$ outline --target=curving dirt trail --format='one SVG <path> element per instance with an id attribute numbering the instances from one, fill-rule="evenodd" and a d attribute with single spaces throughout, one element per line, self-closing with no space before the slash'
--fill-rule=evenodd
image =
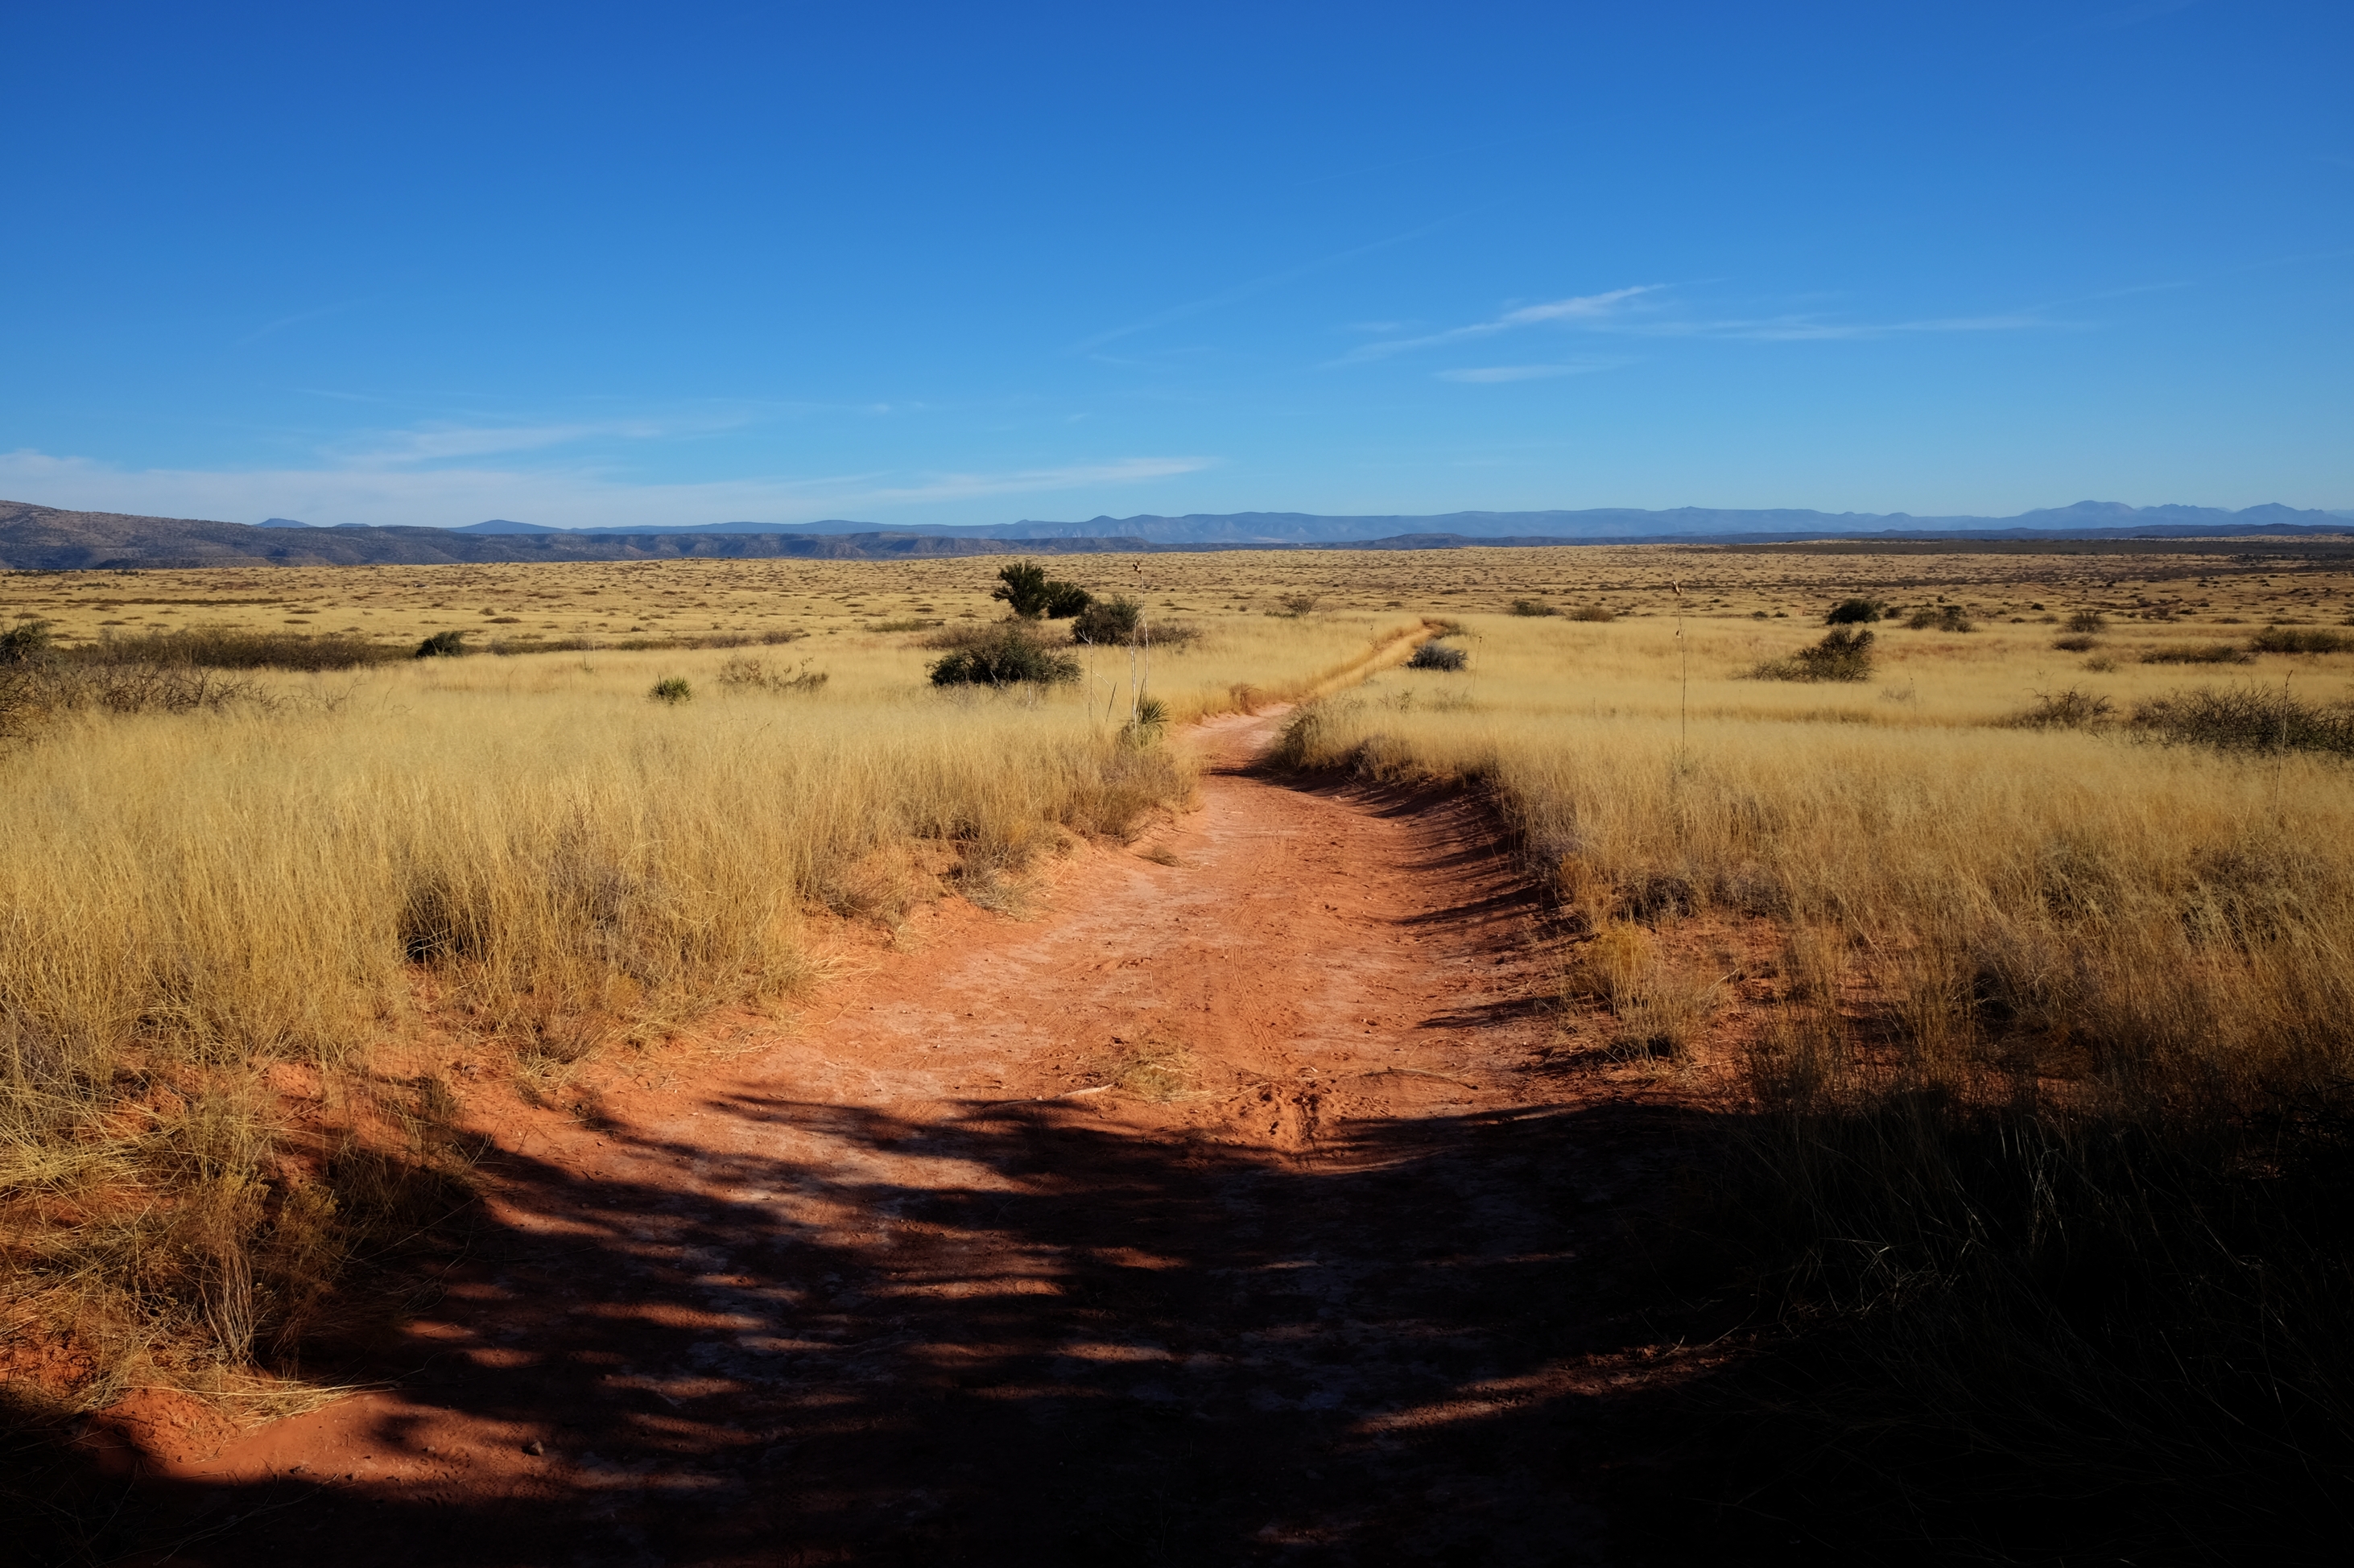
<path id="1" fill-rule="evenodd" d="M 1647 1376 L 1623 1298 L 1624 1192 L 1647 1184 L 1660 1156 L 1639 1107 L 1581 1095 L 1544 1064 L 1551 1038 L 1532 897 L 1474 804 L 1287 782 L 1249 769 L 1277 717 L 1212 722 L 1201 807 L 1136 853 L 1085 852 L 1049 869 L 1024 919 L 950 905 L 923 914 L 789 1033 L 670 1086 L 608 1095 L 592 1127 L 549 1110 L 506 1118 L 478 1234 L 441 1295 L 376 1371 L 394 1385 L 231 1442 L 156 1425 L 141 1434 L 181 1563 L 1557 1563 L 1604 1560 L 1592 1460 L 1596 1401 Z"/>

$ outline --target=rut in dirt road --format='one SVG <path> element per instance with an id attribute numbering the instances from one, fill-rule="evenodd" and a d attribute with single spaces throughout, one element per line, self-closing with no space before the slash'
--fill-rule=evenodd
<path id="1" fill-rule="evenodd" d="M 1617 1192 L 1650 1170 L 1659 1130 L 1628 1106 L 1579 1101 L 1541 1067 L 1550 1026 L 1530 893 L 1476 803 L 1289 782 L 1242 766 L 1271 731 L 1266 719 L 1213 725 L 1201 808 L 1158 839 L 1171 864 L 1093 852 L 1047 875 L 1027 920 L 953 910 L 924 923 L 767 1051 L 664 1094 L 613 1095 L 596 1130 L 545 1115 L 493 1158 L 479 1230 L 442 1297 L 387 1361 L 398 1383 L 181 1464 L 157 1496 L 187 1543 L 174 1561 L 489 1563 L 1559 1563 L 1604 1559 L 1585 1465 L 1596 1407 L 1638 1336 L 1624 1319 Z"/>

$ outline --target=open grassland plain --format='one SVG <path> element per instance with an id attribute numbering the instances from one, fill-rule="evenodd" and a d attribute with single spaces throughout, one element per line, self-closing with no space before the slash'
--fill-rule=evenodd
<path id="1" fill-rule="evenodd" d="M 1049 559 L 1054 573 L 1144 607 L 1145 639 L 1068 647 L 1077 677 L 1053 685 L 936 686 L 927 674 L 958 634 L 998 620 L 996 560 L 113 572 L 0 576 L 0 1195 L 10 1419 L 30 1431 L 172 1389 L 258 1419 L 334 1396 L 302 1359 L 419 1310 L 468 1225 L 479 1106 L 520 1098 L 599 1126 L 594 1068 L 695 1059 L 733 1033 L 772 1039 L 827 990 L 836 930 L 892 935 L 943 900 L 1018 916 L 1041 870 L 1184 810 L 1197 765 L 1171 726 L 1291 702 L 1278 759 L 1387 789 L 1466 787 L 1490 801 L 1559 910 L 1542 949 L 1558 971 L 1545 1072 L 1704 1108 L 1694 1191 L 1655 1245 L 1688 1319 L 1737 1346 L 1694 1380 L 1693 1465 L 1741 1479 L 1683 1489 L 1777 1530 L 1808 1507 L 1850 1520 L 1807 1539 L 2007 1554 L 2306 1540 L 2346 1499 L 2349 1113 L 2354 1111 L 2354 762 L 2348 761 L 2354 558 L 2336 541 L 2152 549 L 1752 547 L 1246 553 Z M 1832 607 L 1853 599 L 1852 652 L 1809 664 Z M 414 657 L 429 638 L 485 656 Z"/>
<path id="2" fill-rule="evenodd" d="M 93 1409 L 157 1382 L 269 1403 L 299 1397 L 257 1366 L 289 1367 L 349 1257 L 430 1230 L 463 1196 L 466 1159 L 445 1062 L 452 1040 L 480 1046 L 525 1096 L 557 1095 L 573 1066 L 608 1049 L 641 1050 L 730 1003 L 773 1011 L 811 991 L 810 922 L 899 923 L 911 908 L 949 894 L 993 909 L 1015 906 L 1025 870 L 1092 839 L 1118 843 L 1189 798 L 1192 764 L 1159 725 L 1130 721 L 1143 689 L 1176 716 L 1307 693 L 1409 652 L 1418 620 L 1386 613 L 1232 620 L 1173 647 L 1075 648 L 1079 679 L 1051 687 L 934 687 L 924 629 L 875 631 L 850 621 L 789 642 L 374 661 L 325 671 L 249 666 L 227 678 L 195 662 L 220 645 L 243 652 L 233 625 L 101 664 L 23 642 L 0 763 L 8 801 L 0 854 L 0 1180 L 9 1211 L 7 1296 L 16 1395 Z"/>

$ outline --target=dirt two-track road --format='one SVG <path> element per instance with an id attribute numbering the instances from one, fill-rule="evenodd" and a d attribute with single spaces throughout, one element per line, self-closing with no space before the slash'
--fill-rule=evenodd
<path id="1" fill-rule="evenodd" d="M 140 1489 L 173 1563 L 393 1564 L 977 1563 L 1563 1563 L 1609 1561 L 1610 1474 L 1595 1433 L 1615 1394 L 1645 1383 L 1627 1202 L 1669 1159 L 1640 1110 L 1545 1067 L 1553 1031 L 1535 903 L 1476 806 L 1283 779 L 1250 768 L 1276 717 L 1220 719 L 1194 733 L 1210 759 L 1198 809 L 1151 838 L 1176 863 L 1096 850 L 1055 863 L 1020 916 L 946 905 L 922 916 L 756 1051 L 683 1067 L 667 1087 L 612 1096 L 587 1120 L 551 1108 L 499 1124 L 473 1241 L 376 1375 L 389 1386 L 243 1436 L 153 1426 Z"/>

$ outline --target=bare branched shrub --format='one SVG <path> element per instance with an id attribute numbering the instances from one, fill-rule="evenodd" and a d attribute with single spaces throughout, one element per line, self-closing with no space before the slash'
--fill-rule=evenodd
<path id="1" fill-rule="evenodd" d="M 2030 708 L 2009 722 L 2020 726 L 2034 728 L 2090 728 L 2110 722 L 2115 711 L 2115 703 L 2107 696 L 2072 687 L 2054 692 L 2036 694 Z"/>
<path id="2" fill-rule="evenodd" d="M 2354 758 L 2354 710 L 2327 708 L 2296 700 L 2284 691 L 2250 686 L 2225 689 L 2208 688 L 2154 699 L 2137 705 L 2131 721 L 2136 729 L 2160 740 L 2250 751 L 2305 751 Z"/>

